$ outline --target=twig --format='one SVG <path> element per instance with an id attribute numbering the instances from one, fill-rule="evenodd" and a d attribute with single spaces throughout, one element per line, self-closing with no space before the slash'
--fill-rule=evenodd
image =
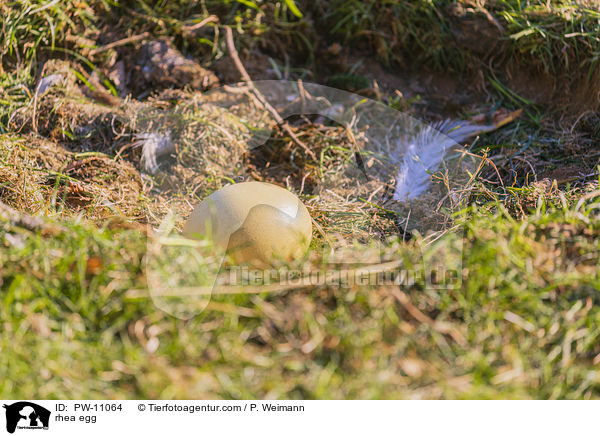
<path id="1" fill-rule="evenodd" d="M 45 69 L 47 64 L 44 64 L 41 71 L 39 76 L 40 78 L 34 94 L 33 110 L 32 121 L 32 125 L 34 133 L 36 134 L 38 133 L 37 120 L 37 110 L 38 96 L 41 82 L 41 78 L 43 77 Z"/>
<path id="2" fill-rule="evenodd" d="M 267 111 L 269 111 L 275 120 L 291 138 L 294 142 L 304 150 L 309 156 L 315 160 L 318 159 L 312 150 L 298 138 L 289 125 L 281 116 L 277 111 L 266 99 L 255 86 L 251 78 L 240 59 L 240 58 L 234 43 L 232 30 L 229 26 L 225 26 L 226 41 L 227 43 L 229 53 L 244 82 L 247 82 L 250 90 Z"/>
<path id="3" fill-rule="evenodd" d="M 303 113 L 306 107 L 306 103 L 307 99 L 312 101 L 313 97 L 305 90 L 302 79 L 298 79 L 297 82 L 301 100 L 301 106 Z"/>
<path id="4" fill-rule="evenodd" d="M 94 55 L 113 48 L 129 44 L 146 38 L 150 36 L 150 32 L 144 32 L 144 33 L 125 38 L 105 45 L 92 50 L 89 53 L 89 55 Z"/>
<path id="5" fill-rule="evenodd" d="M 406 232 L 408 225 L 410 217 L 412 210 L 413 209 L 409 209 L 405 224 L 404 226 L 403 237 L 402 236 L 403 241 L 406 241 Z"/>
<path id="6" fill-rule="evenodd" d="M 358 166 L 360 169 L 368 182 L 370 179 L 368 175 L 361 155 L 359 146 L 351 129 L 349 124 L 346 124 L 345 129 L 348 136 L 354 149 L 354 156 Z"/>
<path id="7" fill-rule="evenodd" d="M 190 26 L 186 26 L 185 25 L 184 30 L 189 31 L 193 31 L 201 28 L 205 25 L 211 22 L 218 23 L 219 21 L 218 17 L 214 15 L 211 15 L 201 21 L 200 22 Z"/>

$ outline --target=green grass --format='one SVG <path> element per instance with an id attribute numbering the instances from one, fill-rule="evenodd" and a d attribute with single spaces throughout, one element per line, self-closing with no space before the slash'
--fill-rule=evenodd
<path id="1" fill-rule="evenodd" d="M 408 265 L 420 265 L 422 256 L 447 264 L 463 263 L 464 279 L 458 288 L 444 291 L 428 288 L 421 278 L 402 295 L 387 286 L 323 286 L 279 292 L 215 297 L 205 312 L 185 322 L 160 311 L 149 296 L 144 274 L 145 236 L 137 230 L 117 229 L 47 205 L 33 208 L 52 216 L 44 228 L 32 232 L 0 218 L 0 398 L 600 398 L 600 275 L 600 206 L 596 180 L 584 187 L 581 178 L 545 188 L 539 182 L 549 168 L 572 165 L 592 173 L 599 157 L 592 151 L 600 138 L 594 112 L 563 124 L 564 108 L 536 103 L 519 94 L 504 74 L 505 67 L 515 65 L 563 80 L 597 80 L 600 56 L 600 14 L 591 7 L 566 1 L 501 0 L 488 3 L 487 12 L 506 30 L 492 58 L 456 42 L 456 24 L 447 13 L 451 0 L 387 1 L 330 0 L 306 1 L 120 1 L 106 0 L 67 2 L 25 0 L 0 3 L 0 133 L 9 144 L 14 136 L 34 149 L 50 141 L 52 154 L 63 145 L 82 152 L 105 140 L 101 132 L 91 138 L 75 138 L 68 114 L 39 114 L 37 118 L 65 123 L 64 134 L 44 138 L 15 123 L 33 108 L 36 79 L 44 62 L 51 58 L 68 58 L 82 86 L 93 71 L 103 75 L 116 51 L 92 52 L 103 44 L 141 33 L 168 38 L 183 52 L 209 68 L 226 54 L 220 25 L 235 26 L 238 50 L 260 50 L 283 62 L 286 71 L 316 72 L 321 50 L 335 41 L 373 54 L 390 72 L 423 69 L 465 74 L 482 68 L 491 106 L 525 110 L 522 119 L 474 143 L 472 152 L 489 153 L 498 173 L 489 164 L 473 188 L 473 204 L 454 218 L 461 226 L 433 243 L 416 235 L 409 244 L 392 241 L 383 248 L 387 259 L 404 259 Z M 58 190 L 24 178 L 41 163 L 22 158 L 29 166 L 16 168 L 10 153 L 0 158 L 0 169 L 10 177 L 0 181 L 0 193 L 15 204 L 35 203 L 37 189 Z M 335 159 L 350 158 L 349 149 L 324 149 L 318 171 Z M 332 77 L 362 88 L 369 81 L 349 70 Z M 187 29 L 214 14 L 219 18 L 196 33 Z M 484 10 L 466 10 L 465 19 L 482 19 Z M 400 98 L 392 103 L 406 110 L 412 100 Z M 114 32 L 106 42 L 98 38 L 107 28 Z M 13 176 L 25 181 L 12 191 Z"/>
<path id="2" fill-rule="evenodd" d="M 600 373 L 597 368 L 600 352 L 600 293 L 600 229 L 598 191 L 579 204 L 543 211 L 542 204 L 522 220 L 515 220 L 498 204 L 488 213 L 483 209 L 464 210 L 464 282 L 455 290 L 428 289 L 421 281 L 405 290 L 412 305 L 432 323 L 414 317 L 405 302 L 394 299 L 393 289 L 365 286 L 345 287 L 332 286 L 277 293 L 215 298 L 207 310 L 186 322 L 157 310 L 146 292 L 142 264 L 146 241 L 138 232 L 97 229 L 86 224 L 58 223 L 65 228 L 57 234 L 31 233 L 3 222 L 0 229 L 1 334 L 0 396 L 7 398 L 142 398 L 411 398 L 600 398 Z M 425 249 L 425 257 L 443 252 L 444 262 L 457 262 L 462 251 L 450 242 L 463 239 L 459 230 Z M 418 262 L 420 242 L 410 245 L 388 244 L 387 254 Z"/>

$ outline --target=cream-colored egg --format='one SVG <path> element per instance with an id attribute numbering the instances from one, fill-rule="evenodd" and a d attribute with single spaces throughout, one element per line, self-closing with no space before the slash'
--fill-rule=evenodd
<path id="1" fill-rule="evenodd" d="M 276 260 L 290 261 L 301 257 L 306 253 L 312 236 L 312 221 L 307 209 L 297 196 L 286 190 L 273 184 L 258 182 L 246 182 L 228 186 L 210 195 L 196 207 L 184 227 L 183 234 L 188 237 L 200 236 L 211 239 L 216 248 L 226 250 L 235 263 L 247 263 L 257 265 L 271 264 Z"/>

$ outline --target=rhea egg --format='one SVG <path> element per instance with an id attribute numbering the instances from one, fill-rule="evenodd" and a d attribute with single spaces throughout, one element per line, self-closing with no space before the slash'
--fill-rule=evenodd
<path id="1" fill-rule="evenodd" d="M 200 237 L 210 239 L 215 247 L 226 251 L 234 262 L 258 265 L 273 264 L 275 260 L 291 261 L 302 257 L 308 249 L 312 235 L 312 221 L 307 209 L 297 196 L 285 189 L 272 184 L 260 182 L 245 182 L 227 186 L 213 193 L 197 205 L 184 226 L 183 235 L 189 237 Z"/>

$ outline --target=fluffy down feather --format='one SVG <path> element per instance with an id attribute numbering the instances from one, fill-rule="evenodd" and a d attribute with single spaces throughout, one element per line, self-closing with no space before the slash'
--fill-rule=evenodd
<path id="1" fill-rule="evenodd" d="M 407 147 L 398 147 L 406 149 L 400 168 L 396 177 L 396 186 L 393 198 L 398 201 L 404 201 L 417 198 L 427 190 L 431 182 L 430 175 L 438 169 L 445 155 L 450 148 L 478 134 L 494 130 L 497 126 L 485 126 L 473 124 L 463 121 L 446 120 L 438 123 L 426 126 L 415 136 L 410 140 Z"/>

